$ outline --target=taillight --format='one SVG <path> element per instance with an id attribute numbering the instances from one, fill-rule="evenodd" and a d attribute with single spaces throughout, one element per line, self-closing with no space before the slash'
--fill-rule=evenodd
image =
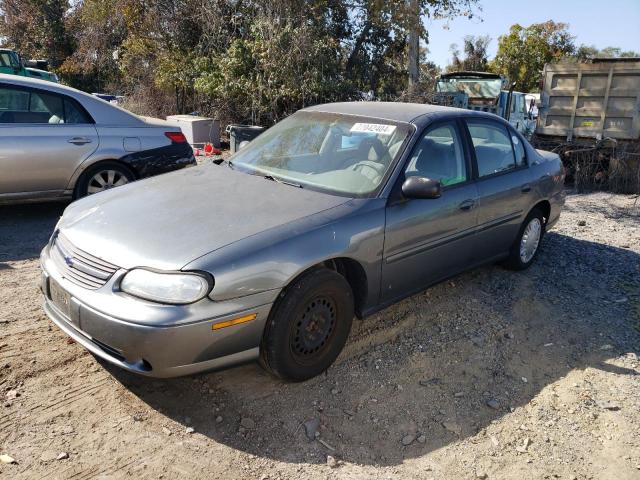
<path id="1" fill-rule="evenodd" d="M 169 138 L 173 143 L 185 143 L 187 142 L 186 138 L 182 132 L 165 132 L 165 136 Z"/>

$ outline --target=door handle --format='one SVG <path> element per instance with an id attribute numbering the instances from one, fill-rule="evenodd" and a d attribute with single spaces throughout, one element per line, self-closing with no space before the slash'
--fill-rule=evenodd
<path id="1" fill-rule="evenodd" d="M 88 138 L 84 137 L 75 137 L 68 140 L 68 143 L 71 143 L 77 145 L 82 145 L 93 142 L 92 141 L 92 140 Z"/>
<path id="2" fill-rule="evenodd" d="M 473 209 L 476 203 L 474 200 L 469 199 L 462 202 L 459 206 L 460 209 L 466 211 Z"/>
<path id="3" fill-rule="evenodd" d="M 524 184 L 521 188 L 521 192 L 523 193 L 527 193 L 531 191 L 532 189 L 531 185 L 529 184 Z"/>

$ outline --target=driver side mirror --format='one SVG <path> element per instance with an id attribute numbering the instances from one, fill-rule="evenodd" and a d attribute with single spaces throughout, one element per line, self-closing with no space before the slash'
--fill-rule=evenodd
<path id="1" fill-rule="evenodd" d="M 442 193 L 442 186 L 440 181 L 418 176 L 413 176 L 406 179 L 402 185 L 402 193 L 406 198 L 421 199 L 432 199 L 439 198 Z"/>

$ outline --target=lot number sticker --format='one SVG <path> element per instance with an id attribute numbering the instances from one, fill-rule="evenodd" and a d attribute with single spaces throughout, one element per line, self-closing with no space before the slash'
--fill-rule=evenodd
<path id="1" fill-rule="evenodd" d="M 386 135 L 390 135 L 395 131 L 396 127 L 395 125 L 376 124 L 370 123 L 356 123 L 350 130 L 351 132 L 366 133 L 373 133 Z"/>

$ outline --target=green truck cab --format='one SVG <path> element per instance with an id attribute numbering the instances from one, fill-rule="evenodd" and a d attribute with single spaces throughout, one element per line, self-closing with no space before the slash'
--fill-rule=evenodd
<path id="1" fill-rule="evenodd" d="M 0 48 L 0 73 L 36 78 L 57 83 L 59 82 L 57 75 L 42 69 L 26 67 L 19 54 L 12 50 L 8 49 Z"/>

